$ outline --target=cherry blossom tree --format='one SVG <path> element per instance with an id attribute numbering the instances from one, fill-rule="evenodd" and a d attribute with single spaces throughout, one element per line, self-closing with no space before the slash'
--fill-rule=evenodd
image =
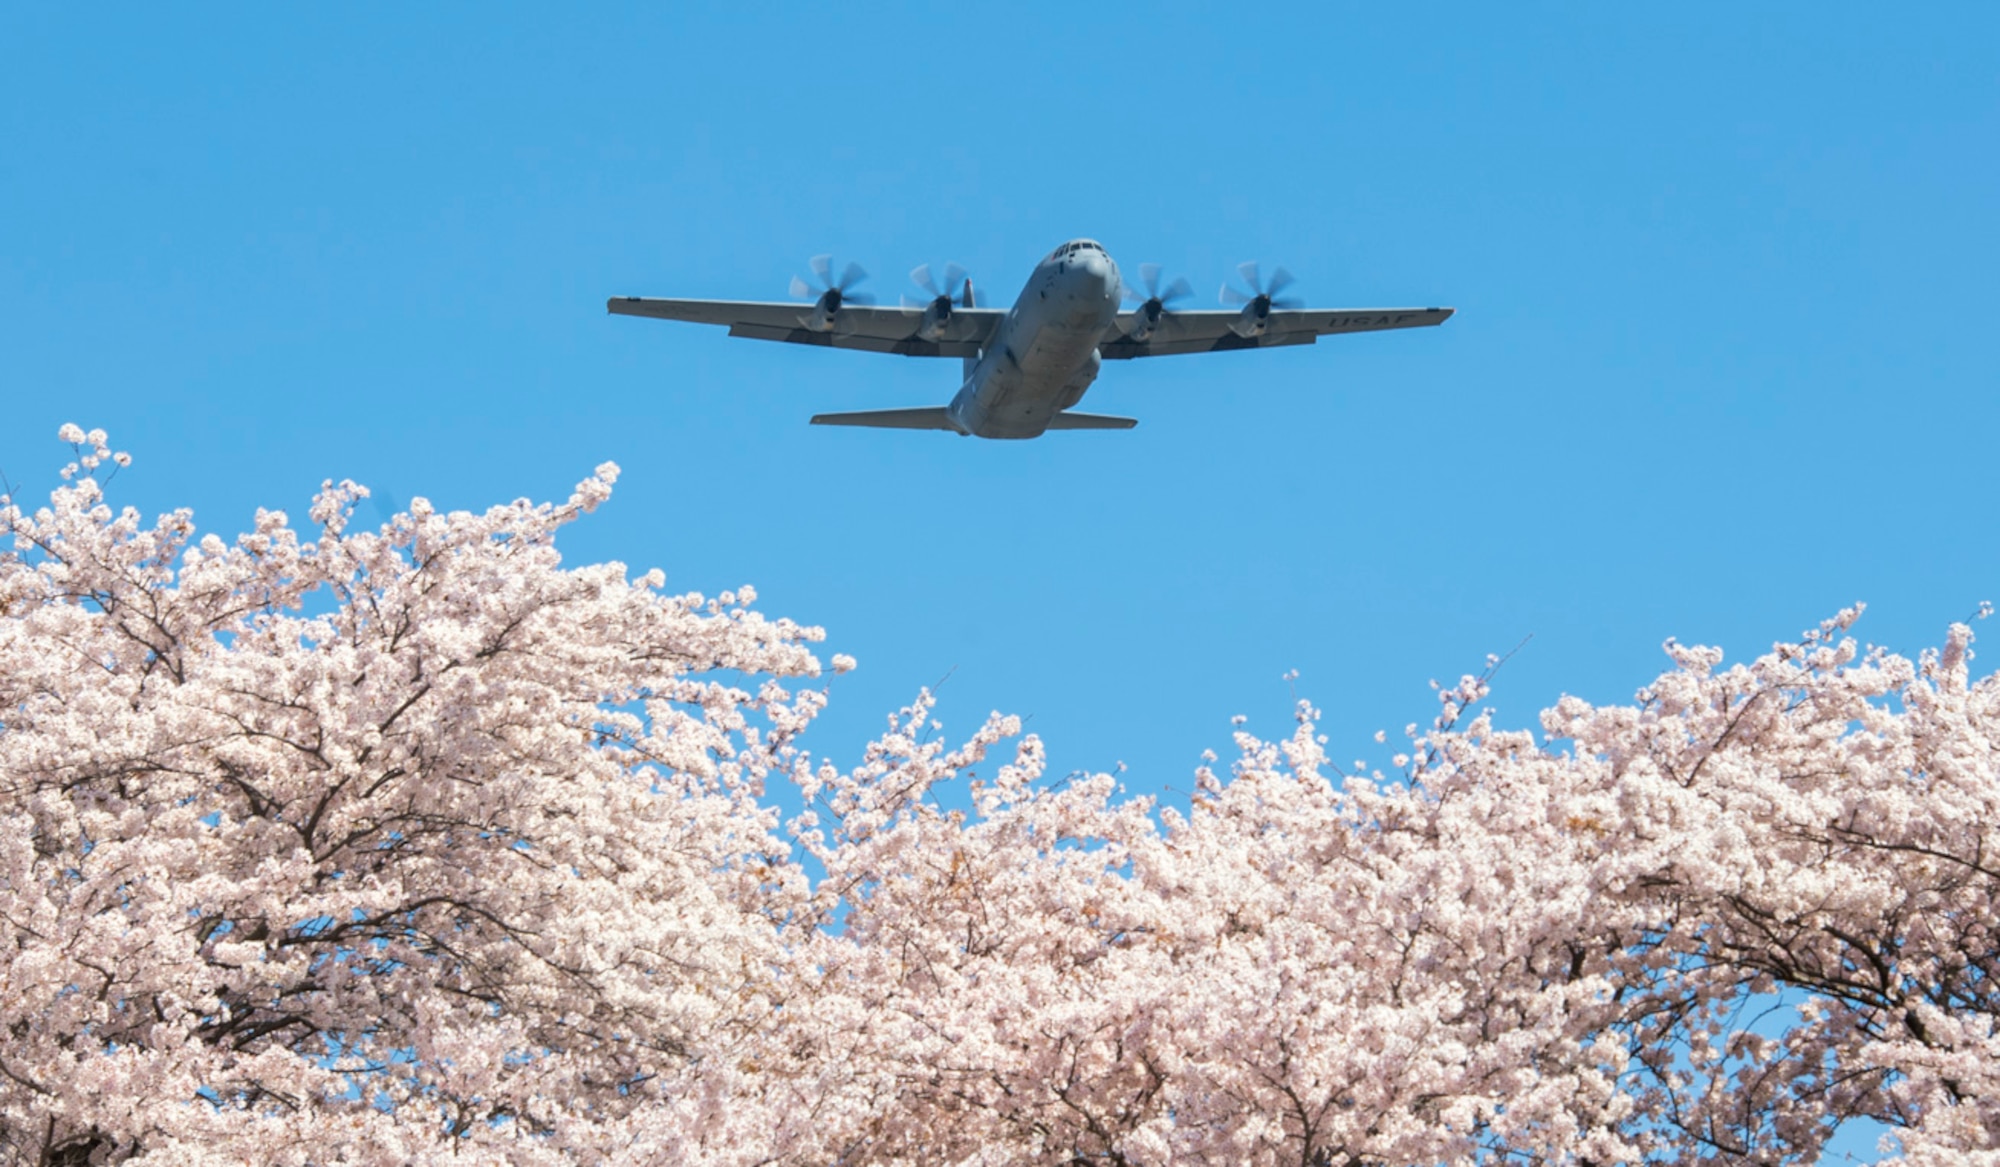
<path id="1" fill-rule="evenodd" d="M 371 531 L 353 523 L 361 486 L 326 484 L 303 533 L 273 510 L 232 542 L 197 533 L 191 515 L 113 511 L 97 473 L 127 463 L 100 431 L 63 428 L 77 455 L 45 506 L 0 506 L 0 988 L 0 1153 L 22 1162 L 494 1162 L 1294 1164 L 1803 1162 L 1845 1121 L 1882 1122 L 1910 1162 L 2000 1163 L 2000 1037 L 1995 1030 L 2000 677 L 1973 678 L 1967 625 L 1915 661 L 1854 642 L 1855 609 L 1747 664 L 1669 643 L 1670 669 L 1626 706 L 1561 700 L 1534 732 L 1495 727 L 1483 675 L 1442 690 L 1437 717 L 1380 767 L 1335 764 L 1310 704 L 1278 742 L 1238 731 L 1231 765 L 1201 769 L 1185 805 L 1129 796 L 1113 775 L 1048 775 L 1040 742 L 998 714 L 960 744 L 941 737 L 923 694 L 847 769 L 808 753 L 800 737 L 825 701 L 820 630 L 759 615 L 753 591 L 670 595 L 659 572 L 561 564 L 556 532 L 608 498 L 617 468 L 604 465 L 565 502 L 439 514 L 423 500 Z"/>

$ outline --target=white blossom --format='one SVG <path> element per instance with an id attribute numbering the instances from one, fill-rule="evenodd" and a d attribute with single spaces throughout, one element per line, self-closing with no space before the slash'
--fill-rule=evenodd
<path id="1" fill-rule="evenodd" d="M 273 508 L 233 541 L 198 533 L 185 510 L 146 523 L 88 478 L 66 480 L 38 510 L 0 509 L 0 959 L 0 1150 L 43 1162 L 597 1162 L 729 1164 L 1764 1162 L 1809 1160 L 1842 1120 L 1885 1122 L 1912 1163 L 1988 1163 L 2000 1145 L 2000 880 L 2000 676 L 1973 677 L 1967 625 L 1915 661 L 1854 644 L 1856 608 L 1746 664 L 1669 642 L 1670 668 L 1628 706 L 1562 699 L 1538 724 L 1559 752 L 1476 711 L 1492 673 L 1438 689 L 1439 712 L 1389 778 L 1332 770 L 1317 708 L 1299 701 L 1289 737 L 1265 742 L 1232 721 L 1233 764 L 1206 753 L 1186 803 L 1129 797 L 1109 773 L 1049 779 L 1043 743 L 997 713 L 959 744 L 940 736 L 925 692 L 844 770 L 800 742 L 824 702 L 814 629 L 754 611 L 755 591 L 665 596 L 663 573 L 560 563 L 557 532 L 611 496 L 608 462 L 565 501 L 440 514 L 420 499 L 374 532 L 348 529 L 361 486 L 325 483 L 301 532 Z M 1752 1025 L 1744 1010 L 1782 991 L 1802 1002 L 1790 1020 Z M 125 464 L 102 433 L 70 425 L 59 436 Z"/>

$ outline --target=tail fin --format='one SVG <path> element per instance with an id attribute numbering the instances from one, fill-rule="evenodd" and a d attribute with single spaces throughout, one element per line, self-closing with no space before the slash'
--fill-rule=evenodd
<path id="1" fill-rule="evenodd" d="M 962 384 L 971 380 L 983 356 L 983 352 L 977 352 L 964 358 L 962 364 L 963 375 Z M 975 308 L 975 296 L 973 284 L 969 276 L 964 281 L 962 299 L 962 306 L 966 308 Z"/>
<path id="2" fill-rule="evenodd" d="M 1118 429 L 1130 429 L 1138 424 L 1137 419 L 1123 417 L 1074 412 L 1059 412 L 1052 418 L 1047 428 L 1051 430 Z"/>
<path id="3" fill-rule="evenodd" d="M 814 415 L 810 423 L 816 425 L 930 430 L 962 432 L 952 420 L 947 409 L 943 407 L 928 407 L 824 414 Z"/>

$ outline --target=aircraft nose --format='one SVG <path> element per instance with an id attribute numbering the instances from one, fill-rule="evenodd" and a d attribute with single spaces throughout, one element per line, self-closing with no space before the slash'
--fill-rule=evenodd
<path id="1" fill-rule="evenodd" d="M 1099 294 L 1114 294 L 1119 286 L 1119 279 L 1116 266 L 1109 256 L 1100 252 L 1088 251 L 1080 256 L 1075 266 L 1094 286 L 1094 291 Z"/>

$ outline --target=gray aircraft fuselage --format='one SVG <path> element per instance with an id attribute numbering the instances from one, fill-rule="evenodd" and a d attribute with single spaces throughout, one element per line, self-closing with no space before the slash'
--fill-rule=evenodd
<path id="1" fill-rule="evenodd" d="M 1122 284 L 1117 266 L 1097 242 L 1077 239 L 1057 248 L 1036 267 L 1019 297 L 978 358 L 966 358 L 966 379 L 948 408 L 949 416 L 962 432 L 984 438 L 1025 439 L 1042 435 L 1056 414 L 1077 404 L 1097 377 L 1101 363 L 1098 347 L 1119 312 Z"/>

